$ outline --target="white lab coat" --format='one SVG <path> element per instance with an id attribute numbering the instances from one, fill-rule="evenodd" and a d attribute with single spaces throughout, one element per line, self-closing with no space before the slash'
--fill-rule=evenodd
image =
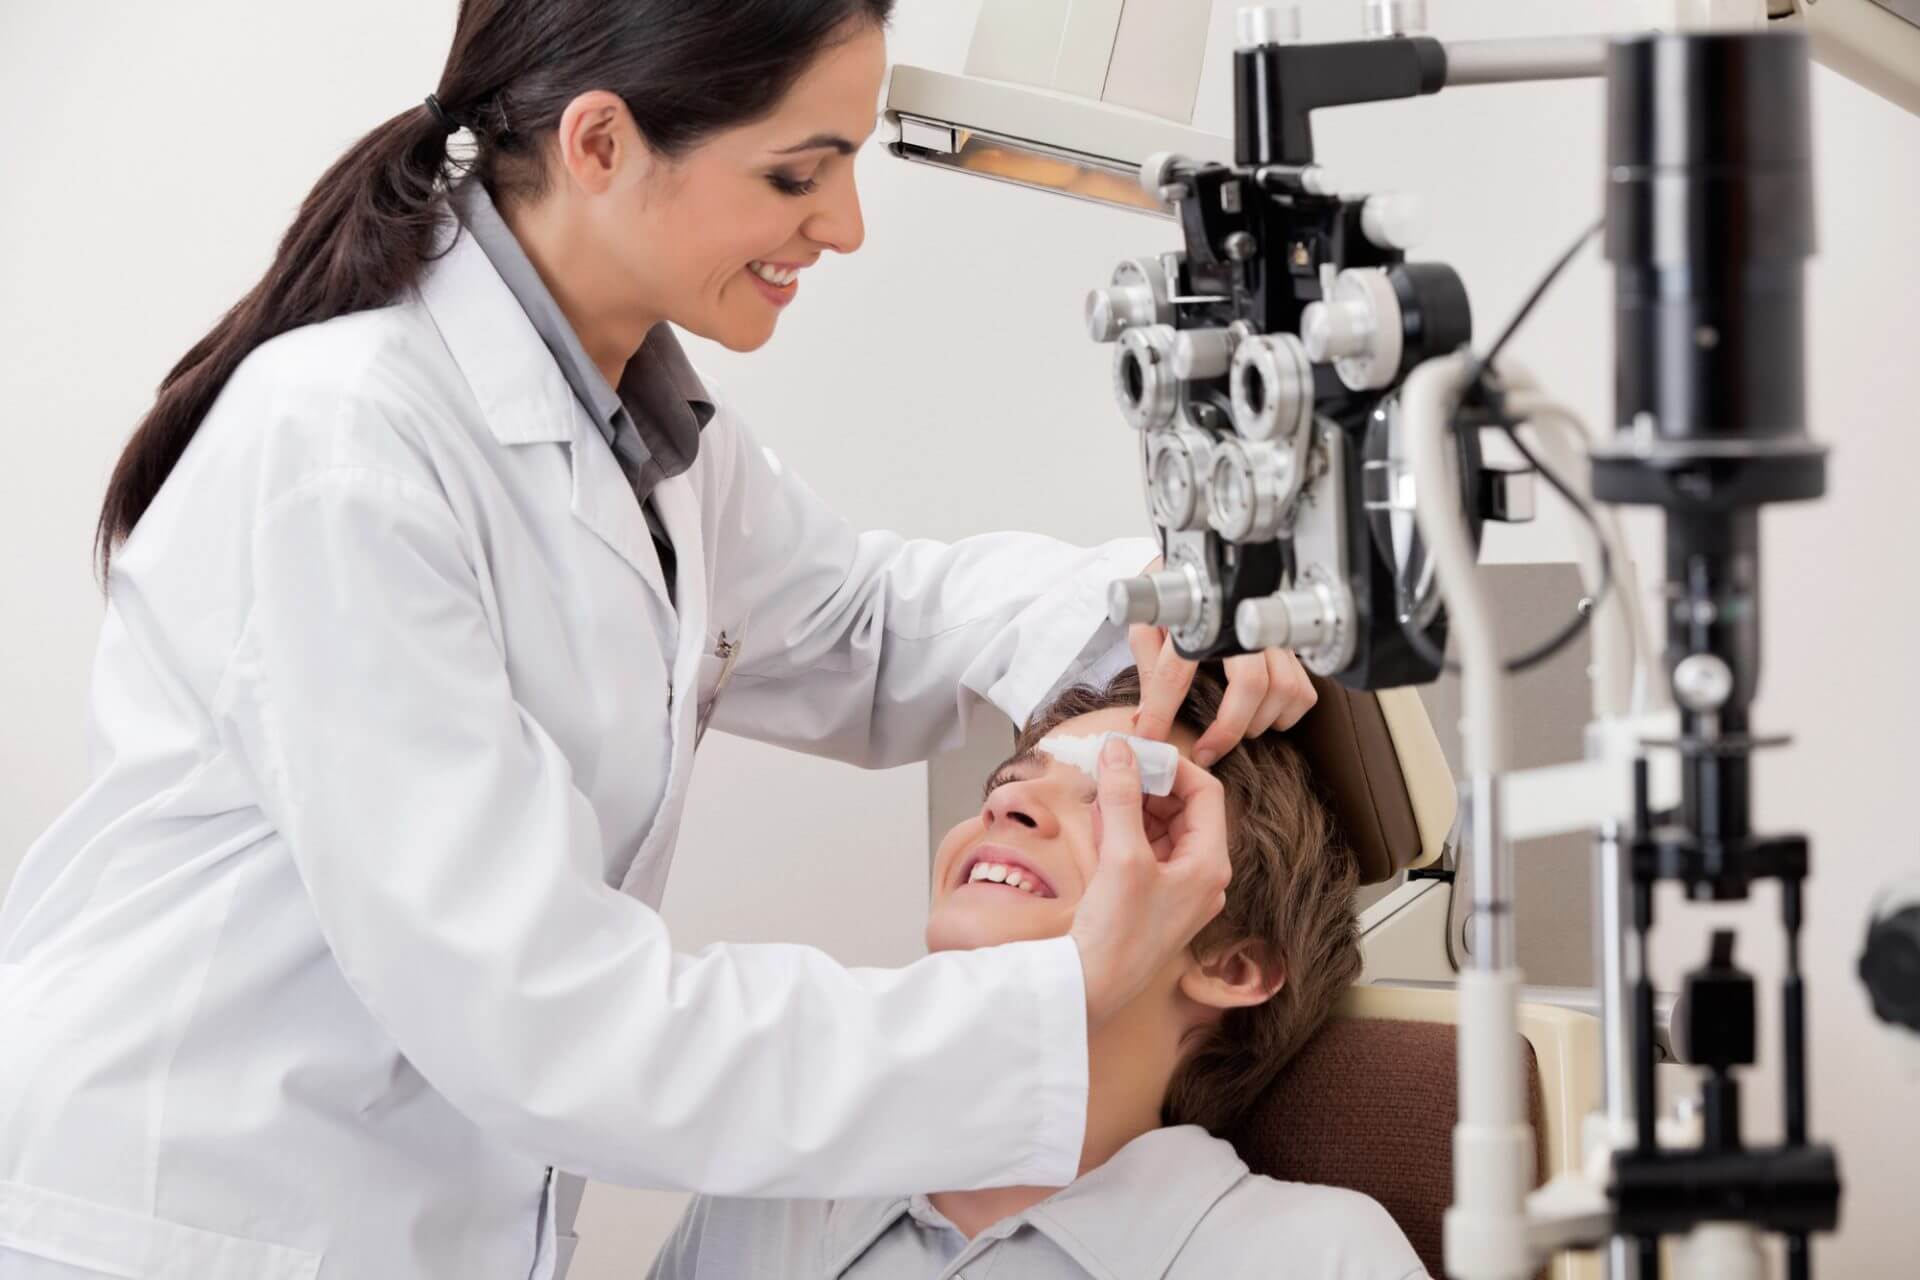
<path id="1" fill-rule="evenodd" d="M 0 1274 L 262 1280 L 529 1277 L 553 1267 L 549 1165 L 604 1180 L 730 1194 L 835 1196 L 1072 1179 L 1081 1145 L 1087 1068 L 1081 972 L 1068 939 L 933 957 L 903 971 L 852 971 L 803 946 L 724 946 L 677 956 L 657 914 L 687 790 L 698 705 L 714 691 L 719 634 L 745 641 L 715 726 L 874 767 L 921 758 L 957 737 L 966 700 L 984 695 L 1018 715 L 1115 640 L 1102 621 L 1104 584 L 1151 558 L 1144 540 L 1088 551 L 1034 536 L 996 535 L 945 545 L 853 531 L 757 445 L 721 402 L 696 464 L 654 497 L 678 555 L 678 600 L 670 605 L 645 520 L 615 460 L 486 256 L 462 233 L 414 297 L 280 337 L 244 363 L 116 563 L 90 697 L 91 786 L 27 856 L 0 914 Z"/>

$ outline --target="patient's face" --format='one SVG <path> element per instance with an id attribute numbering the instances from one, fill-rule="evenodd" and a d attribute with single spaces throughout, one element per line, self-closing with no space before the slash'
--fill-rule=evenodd
<path id="1" fill-rule="evenodd" d="M 1062 936 L 1070 931 L 1075 910 L 1096 868 L 1100 824 L 1094 778 L 1043 753 L 1010 759 L 990 778 L 981 811 L 949 831 L 936 854 L 926 943 L 930 951 L 965 949 Z M 1087 736 L 1110 731 L 1130 732 L 1133 707 L 1121 706 L 1065 721 L 1052 732 L 1062 735 Z M 1177 725 L 1172 739 L 1184 755 L 1190 755 L 1197 735 Z M 976 867 L 988 868 L 991 876 L 976 874 Z"/>

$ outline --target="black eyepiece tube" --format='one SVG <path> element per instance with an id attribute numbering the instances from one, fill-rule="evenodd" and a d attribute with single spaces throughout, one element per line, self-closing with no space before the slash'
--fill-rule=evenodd
<path id="1" fill-rule="evenodd" d="M 1615 269 L 1618 426 L 1623 433 L 1595 471 L 1597 498 L 1714 511 L 1817 496 L 1824 489 L 1824 451 L 1805 434 L 1803 266 L 1814 250 L 1808 55 L 1804 37 L 1791 32 L 1641 35 L 1616 41 L 1609 50 L 1605 253 Z"/>

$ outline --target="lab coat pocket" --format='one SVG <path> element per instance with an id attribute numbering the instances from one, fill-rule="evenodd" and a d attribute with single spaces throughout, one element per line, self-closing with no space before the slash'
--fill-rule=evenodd
<path id="1" fill-rule="evenodd" d="M 57 1192 L 13 1182 L 0 1182 L 0 1264 L 11 1254 L 44 1264 L 34 1273 L 78 1278 L 98 1276 L 142 1280 L 315 1280 L 321 1263 L 320 1255 L 289 1247 L 195 1228 Z"/>

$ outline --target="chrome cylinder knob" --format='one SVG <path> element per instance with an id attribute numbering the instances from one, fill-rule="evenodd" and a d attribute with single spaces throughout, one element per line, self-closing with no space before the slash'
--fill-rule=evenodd
<path id="1" fill-rule="evenodd" d="M 1364 0 L 1365 33 L 1368 38 L 1421 35 L 1427 31 L 1427 14 L 1425 0 Z"/>
<path id="2" fill-rule="evenodd" d="M 1150 291 L 1143 286 L 1117 286 L 1090 291 L 1085 304 L 1085 316 L 1090 337 L 1097 343 L 1113 342 L 1126 328 L 1151 324 L 1156 320 L 1154 300 Z"/>
<path id="3" fill-rule="evenodd" d="M 1208 380 L 1221 377 L 1229 371 L 1234 351 L 1234 338 L 1226 327 L 1177 331 L 1172 352 L 1172 367 L 1176 376 L 1185 381 Z"/>
<path id="4" fill-rule="evenodd" d="M 1177 153 L 1168 151 L 1150 153 L 1140 168 L 1138 178 L 1142 191 L 1150 197 L 1157 198 L 1159 190 L 1174 180 L 1174 174 L 1181 165 L 1187 162 Z"/>
<path id="5" fill-rule="evenodd" d="M 1277 647 L 1291 648 L 1310 670 L 1328 676 L 1352 661 L 1354 629 L 1351 624 L 1351 597 L 1345 588 L 1317 577 L 1268 597 L 1243 601 L 1235 613 L 1235 632 L 1242 648 L 1250 652 Z"/>
<path id="6" fill-rule="evenodd" d="M 1302 336 L 1305 349 L 1314 363 L 1327 363 L 1364 354 L 1371 346 L 1373 325 L 1371 313 L 1364 303 L 1351 300 L 1324 300 L 1311 303 L 1302 313 Z"/>
<path id="7" fill-rule="evenodd" d="M 1265 542 L 1279 535 L 1297 486 L 1297 471 L 1293 452 L 1265 442 L 1227 438 L 1216 447 L 1207 488 L 1209 525 L 1231 543 Z"/>
<path id="8" fill-rule="evenodd" d="M 1172 424 L 1177 409 L 1179 381 L 1172 371 L 1171 362 L 1175 332 L 1169 325 L 1152 325 L 1127 329 L 1121 334 L 1112 369 L 1115 397 L 1127 422 L 1138 430 L 1157 430 Z"/>
<path id="9" fill-rule="evenodd" d="M 1258 651 L 1270 648 L 1292 648 L 1296 643 L 1296 633 L 1308 631 L 1310 626 L 1296 626 L 1296 613 L 1305 622 L 1310 622 L 1311 600 L 1299 603 L 1289 600 L 1287 596 L 1299 596 L 1305 593 L 1288 592 L 1266 597 L 1243 601 L 1236 612 L 1236 635 L 1242 646 L 1250 651 Z"/>
<path id="10" fill-rule="evenodd" d="M 1238 344 L 1233 355 L 1230 390 L 1235 431 L 1249 441 L 1289 440 L 1311 426 L 1314 402 L 1314 387 L 1311 362 L 1302 340 L 1290 334 L 1253 335 Z"/>
<path id="11" fill-rule="evenodd" d="M 1673 670 L 1672 685 L 1675 699 L 1683 709 L 1698 713 L 1716 713 L 1732 695 L 1735 682 L 1733 673 L 1725 660 L 1716 654 L 1703 652 L 1689 655 L 1678 662 Z"/>
<path id="12" fill-rule="evenodd" d="M 1264 4 L 1244 6 L 1236 12 L 1237 47 L 1245 49 L 1266 45 L 1298 41 L 1301 37 L 1301 17 L 1297 5 Z"/>
<path id="13" fill-rule="evenodd" d="M 1108 596 L 1108 620 L 1116 625 L 1146 624 L 1174 628 L 1190 625 L 1200 617 L 1205 603 L 1201 588 L 1191 568 L 1182 566 L 1111 583 Z"/>
<path id="14" fill-rule="evenodd" d="M 1115 270 L 1108 287 L 1090 291 L 1085 302 L 1085 317 L 1090 337 L 1097 343 L 1114 342 L 1126 329 L 1170 322 L 1173 314 L 1161 264 L 1151 259 L 1122 261 Z"/>
<path id="15" fill-rule="evenodd" d="M 1405 251 L 1416 247 L 1427 233 L 1424 205 L 1416 196 L 1406 193 L 1382 193 L 1368 197 L 1362 205 L 1361 228 L 1366 239 L 1378 248 L 1391 251 Z"/>
<path id="16" fill-rule="evenodd" d="M 1151 581 L 1144 576 L 1114 581 L 1108 590 L 1108 619 L 1115 625 L 1155 624 L 1159 611 L 1158 595 Z"/>
<path id="17" fill-rule="evenodd" d="M 1308 306 L 1302 313 L 1301 332 L 1306 351 L 1315 363 L 1333 362 L 1341 382 L 1354 391 L 1385 390 L 1397 378 L 1405 345 L 1400 300 L 1385 271 L 1375 268 L 1352 268 L 1338 273 L 1331 295 Z"/>

